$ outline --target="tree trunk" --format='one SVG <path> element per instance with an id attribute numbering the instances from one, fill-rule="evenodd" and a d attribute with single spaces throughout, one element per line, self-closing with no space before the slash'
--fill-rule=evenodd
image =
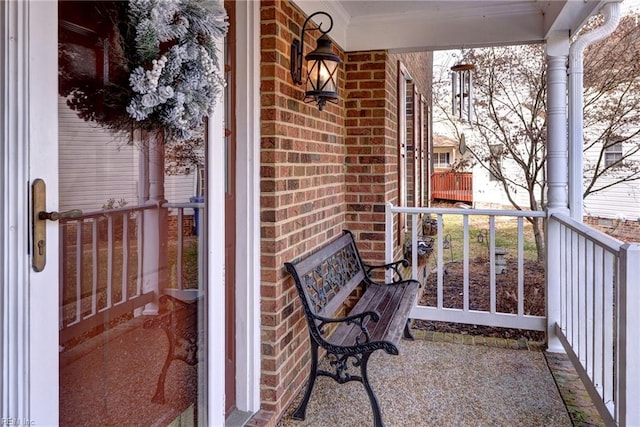
<path id="1" fill-rule="evenodd" d="M 545 253 L 542 222 L 543 222 L 543 218 L 534 217 L 536 218 L 531 218 L 531 223 L 532 223 L 537 255 L 537 259 L 540 263 L 545 261 Z"/>

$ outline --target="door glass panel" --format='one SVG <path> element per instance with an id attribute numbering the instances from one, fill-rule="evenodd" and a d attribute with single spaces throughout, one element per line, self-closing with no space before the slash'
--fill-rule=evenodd
<path id="1" fill-rule="evenodd" d="M 107 125 L 126 101 L 109 94 L 110 85 L 128 84 L 128 71 L 123 68 L 118 47 L 118 14 L 127 2 L 59 2 L 59 210 L 82 209 L 82 217 L 60 219 L 60 293 L 59 297 L 60 425 L 205 425 L 206 318 L 205 247 L 205 189 L 199 178 L 206 175 L 204 148 L 207 135 L 204 126 L 187 142 L 170 141 L 162 132 L 151 129 L 120 128 L 115 130 Z"/>

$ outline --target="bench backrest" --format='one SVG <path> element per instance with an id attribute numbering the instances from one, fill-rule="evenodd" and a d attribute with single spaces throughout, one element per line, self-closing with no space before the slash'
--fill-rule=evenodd
<path id="1" fill-rule="evenodd" d="M 288 271 L 293 277 L 307 314 L 311 313 L 325 317 L 332 317 L 337 310 L 351 293 L 364 280 L 365 275 L 361 260 L 351 233 L 346 230 L 343 235 L 307 257 L 295 263 L 284 263 Z"/>

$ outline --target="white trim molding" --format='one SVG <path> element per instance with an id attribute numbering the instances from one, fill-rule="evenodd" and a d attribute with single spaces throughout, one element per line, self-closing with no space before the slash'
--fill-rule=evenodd
<path id="1" fill-rule="evenodd" d="M 236 215 L 236 337 L 237 359 L 236 366 L 237 388 L 236 402 L 239 410 L 254 413 L 260 409 L 260 234 L 259 206 L 260 129 L 260 2 L 242 1 L 236 3 L 236 130 L 237 134 L 236 187 L 237 198 Z"/>

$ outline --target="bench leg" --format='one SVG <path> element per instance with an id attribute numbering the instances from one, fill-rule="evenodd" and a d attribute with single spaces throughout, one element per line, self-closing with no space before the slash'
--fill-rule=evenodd
<path id="1" fill-rule="evenodd" d="M 410 329 L 410 324 L 411 320 L 409 319 L 408 318 L 404 328 L 404 338 L 408 340 L 414 341 L 415 339 Z"/>
<path id="2" fill-rule="evenodd" d="M 308 381 L 306 390 L 303 398 L 301 402 L 295 411 L 292 415 L 292 418 L 296 420 L 304 420 L 306 416 L 306 408 L 309 400 L 317 377 L 318 359 L 318 345 L 312 341 L 311 346 L 311 368 Z"/>
<path id="3" fill-rule="evenodd" d="M 174 353 L 174 338 L 172 333 L 167 329 L 163 328 L 165 332 L 168 339 L 169 347 L 166 358 L 157 382 L 156 391 L 152 399 L 152 403 L 165 404 L 165 398 L 164 394 L 166 374 L 173 359 Z"/>
<path id="4" fill-rule="evenodd" d="M 382 421 L 381 410 L 377 398 L 369 382 L 367 371 L 367 367 L 369 358 L 372 353 L 364 353 L 362 357 L 360 368 L 361 372 L 362 382 L 364 386 L 370 401 L 372 409 L 374 421 L 374 427 L 385 427 Z"/>

